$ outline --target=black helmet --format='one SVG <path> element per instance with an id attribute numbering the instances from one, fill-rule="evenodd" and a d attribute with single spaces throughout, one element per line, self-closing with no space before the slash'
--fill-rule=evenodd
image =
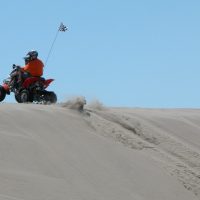
<path id="1" fill-rule="evenodd" d="M 38 56 L 38 52 L 34 50 L 30 50 L 32 51 L 29 51 L 25 57 L 24 56 L 25 61 L 28 61 L 36 59 Z"/>

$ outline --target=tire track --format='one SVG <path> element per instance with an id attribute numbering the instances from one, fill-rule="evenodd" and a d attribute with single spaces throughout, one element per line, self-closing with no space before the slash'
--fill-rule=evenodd
<path id="1" fill-rule="evenodd" d="M 200 200 L 200 153 L 189 146 L 178 138 L 174 137 L 169 132 L 169 130 L 163 130 L 162 125 L 156 122 L 155 123 L 155 119 L 149 119 L 144 116 L 124 114 L 122 115 L 112 110 L 102 111 L 93 110 L 89 110 L 91 117 L 87 119 L 87 123 L 92 127 L 98 132 L 106 137 L 110 137 L 130 148 L 137 150 L 142 150 L 146 153 L 162 166 L 169 174 L 177 178 L 183 185 L 187 190 L 192 191 Z M 96 119 L 99 122 L 96 125 Z M 93 121 L 92 118 L 96 118 Z"/>

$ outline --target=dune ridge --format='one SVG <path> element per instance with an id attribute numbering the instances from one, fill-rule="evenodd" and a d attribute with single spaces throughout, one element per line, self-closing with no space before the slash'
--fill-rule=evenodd
<path id="1" fill-rule="evenodd" d="M 0 127 L 0 199 L 31 199 L 72 199 L 76 200 L 93 199 L 120 199 L 153 200 L 168 199 L 173 200 L 200 199 L 200 131 L 200 109 L 158 109 L 108 108 L 99 103 L 85 106 L 85 109 L 80 111 L 76 106 L 72 108 L 69 104 L 61 105 L 10 104 L 1 104 Z"/>

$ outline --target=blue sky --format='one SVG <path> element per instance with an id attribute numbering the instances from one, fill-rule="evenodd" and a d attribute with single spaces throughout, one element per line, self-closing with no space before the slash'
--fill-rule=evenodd
<path id="1" fill-rule="evenodd" d="M 14 1 L 8 0 L 0 2 L 0 17 L 1 31 L 0 46 L 1 50 L 0 75 L 1 80 L 7 77 L 13 63 L 21 65 L 25 64 L 22 58 L 29 50 L 34 49 L 38 50 L 40 58 L 45 61 L 59 25 L 61 21 L 69 28 L 69 32 L 60 32 L 55 43 L 53 50 L 46 66 L 44 76 L 48 78 L 55 78 L 55 82 L 48 89 L 57 92 L 59 102 L 71 96 L 85 96 L 88 101 L 97 99 L 107 106 L 142 107 L 160 107 L 164 108 L 175 107 L 200 107 L 200 34 L 200 1 L 172 0 L 161 1 L 157 0 L 142 0 L 138 1 L 132 0 L 108 0 L 94 1 L 90 0 L 78 1 L 60 0 L 54 1 L 40 0 L 28 1 L 22 0 Z M 7 97 L 6 102 L 14 102 L 13 95 Z"/>

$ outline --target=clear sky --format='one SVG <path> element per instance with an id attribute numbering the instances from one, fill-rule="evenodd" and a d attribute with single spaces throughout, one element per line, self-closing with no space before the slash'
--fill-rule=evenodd
<path id="1" fill-rule="evenodd" d="M 45 69 L 44 78 L 55 78 L 55 82 L 48 88 L 57 93 L 60 102 L 71 96 L 85 96 L 88 101 L 97 99 L 107 106 L 144 107 L 190 107 L 199 108 L 200 106 L 200 0 L 167 0 L 163 1 L 157 0 L 101 0 L 97 1 L 91 0 L 59 0 L 55 1 L 43 0 L 26 1 L 22 0 L 7 0 L 0 2 L 0 22 L 1 26 L 0 43 L 1 54 L 0 69 L 0 79 L 2 80 L 8 76 L 13 63 L 23 65 L 23 57 L 28 51 L 33 49 L 38 50 L 40 58 L 45 61 L 59 25 L 62 21 L 69 29 L 68 33 L 60 31 Z M 14 101 L 13 94 L 4 101 Z"/>

